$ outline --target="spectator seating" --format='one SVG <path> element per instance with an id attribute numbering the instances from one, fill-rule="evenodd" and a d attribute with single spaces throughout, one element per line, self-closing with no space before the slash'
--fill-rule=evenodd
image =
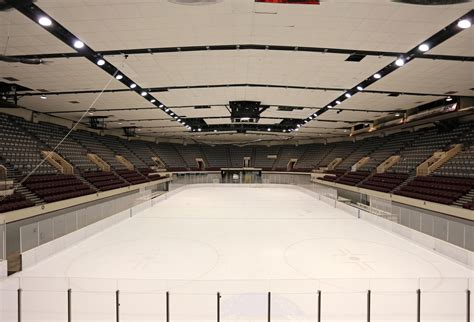
<path id="1" fill-rule="evenodd" d="M 260 168 L 263 170 L 267 171 L 272 170 L 274 164 L 276 159 L 270 158 L 269 160 L 268 156 L 271 155 L 278 155 L 279 153 L 280 147 L 278 146 L 269 146 L 271 147 L 264 146 L 260 146 L 256 148 L 255 149 L 255 156 L 254 165 L 256 168 Z"/>
<path id="2" fill-rule="evenodd" d="M 307 147 L 305 146 L 281 146 L 279 152 L 278 157 L 274 164 L 274 170 L 279 171 L 287 171 L 287 167 L 290 160 L 293 159 L 299 159 L 304 153 Z"/>
<path id="3" fill-rule="evenodd" d="M 155 154 L 159 156 L 162 161 L 166 164 L 167 168 L 171 171 L 186 171 L 188 167 L 186 163 L 182 157 L 178 152 L 173 144 L 161 143 L 159 144 L 149 144 L 149 146 Z"/>
<path id="4" fill-rule="evenodd" d="M 144 176 L 138 172 L 137 171 L 124 169 L 125 170 L 117 170 L 116 172 L 124 179 L 131 184 L 139 184 L 151 181 Z"/>
<path id="5" fill-rule="evenodd" d="M 346 185 L 355 186 L 358 184 L 370 175 L 370 171 L 355 171 L 353 172 L 349 172 L 341 176 L 337 179 L 337 183 L 346 184 Z"/>
<path id="6" fill-rule="evenodd" d="M 462 196 L 470 191 L 474 186 L 474 179 L 448 177 L 430 176 L 426 177 L 416 177 L 405 186 L 394 193 L 401 195 L 415 198 L 449 205 L 453 203 Z"/>
<path id="7" fill-rule="evenodd" d="M 123 180 L 112 172 L 94 171 L 89 172 L 85 172 L 81 175 L 99 190 L 104 191 L 115 189 L 128 186 L 128 184 Z"/>
<path id="8" fill-rule="evenodd" d="M 48 203 L 95 193 L 95 191 L 76 177 L 72 175 L 56 174 L 58 175 L 36 175 L 28 177 L 22 184 L 43 200 Z"/>
<path id="9" fill-rule="evenodd" d="M 407 174 L 385 173 L 376 174 L 369 178 L 359 185 L 359 187 L 378 191 L 383 192 L 390 192 L 407 180 L 410 176 Z"/>
<path id="10" fill-rule="evenodd" d="M 14 194 L 4 197 L 0 196 L 0 213 L 8 212 L 11 211 L 25 208 L 34 206 L 33 202 L 29 200 L 26 200 L 24 196 L 19 193 L 14 193 Z"/>

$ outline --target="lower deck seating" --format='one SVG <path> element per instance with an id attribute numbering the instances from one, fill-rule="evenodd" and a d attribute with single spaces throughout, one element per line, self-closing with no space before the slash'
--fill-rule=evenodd
<path id="1" fill-rule="evenodd" d="M 116 172 L 124 179 L 131 184 L 139 184 L 147 182 L 149 182 L 149 180 L 143 176 L 143 175 L 138 172 L 134 170 L 117 170 Z"/>
<path id="2" fill-rule="evenodd" d="M 376 174 L 369 178 L 362 184 L 358 187 L 379 191 L 384 192 L 390 192 L 409 178 L 408 174 L 384 173 L 379 173 L 381 174 Z"/>
<path id="3" fill-rule="evenodd" d="M 326 172 L 328 174 L 321 178 L 321 180 L 332 182 L 335 182 L 341 177 L 345 174 L 346 170 L 330 170 Z"/>
<path id="4" fill-rule="evenodd" d="M 0 213 L 2 213 L 34 206 L 33 202 L 24 198 L 24 196 L 18 193 L 15 193 L 6 197 L 0 196 Z"/>
<path id="5" fill-rule="evenodd" d="M 426 177 L 417 177 L 415 178 L 405 186 L 395 193 L 400 195 L 449 205 L 453 204 L 456 200 L 470 191 L 474 186 L 474 179 L 433 176 L 428 176 Z"/>
<path id="6" fill-rule="evenodd" d="M 128 183 L 127 183 L 119 177 L 115 175 L 115 174 L 111 172 L 95 171 L 85 172 L 82 174 L 85 179 L 95 186 L 98 190 L 105 191 L 115 189 L 128 186 Z"/>
<path id="7" fill-rule="evenodd" d="M 348 185 L 352 186 L 356 186 L 358 184 L 370 175 L 370 171 L 353 171 L 355 172 L 350 172 L 341 176 L 337 181 L 339 183 Z"/>
<path id="8" fill-rule="evenodd" d="M 152 181 L 154 181 L 162 179 L 163 177 L 165 177 L 158 174 L 154 174 L 157 173 L 153 170 L 149 168 L 144 168 L 146 169 L 138 169 L 138 173 L 139 172 L 149 180 Z"/>
<path id="9" fill-rule="evenodd" d="M 32 176 L 26 179 L 23 185 L 46 202 L 53 202 L 95 193 L 95 191 L 76 177 L 72 175 L 56 174 L 58 175 L 46 175 Z"/>

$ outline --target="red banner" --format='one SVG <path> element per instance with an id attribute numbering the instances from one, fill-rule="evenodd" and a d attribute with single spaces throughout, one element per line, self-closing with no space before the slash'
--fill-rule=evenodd
<path id="1" fill-rule="evenodd" d="M 317 0 L 255 0 L 255 2 L 264 3 L 272 3 L 291 4 L 302 4 L 319 5 L 321 1 Z"/>

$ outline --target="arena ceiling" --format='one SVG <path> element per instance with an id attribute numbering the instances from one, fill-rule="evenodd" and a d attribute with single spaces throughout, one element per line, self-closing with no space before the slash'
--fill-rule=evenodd
<path id="1" fill-rule="evenodd" d="M 94 109 L 83 121 L 92 116 L 106 116 L 107 128 L 136 127 L 140 136 L 219 141 L 284 140 L 344 136 L 353 125 L 367 122 L 450 96 L 474 96 L 474 28 L 463 29 L 457 26 L 461 19 L 474 20 L 474 3 L 470 1 L 451 5 L 415 5 L 383 0 L 326 0 L 317 5 L 257 3 L 253 0 L 232 0 L 210 1 L 206 4 L 188 5 L 176 2 L 197 2 L 181 0 L 39 0 L 28 6 L 22 6 L 26 1 L 0 0 L 14 8 L 0 12 L 0 53 L 8 58 L 30 60 L 40 59 L 42 64 L 0 63 L 0 81 L 18 84 L 32 90 L 20 92 L 19 105 L 32 110 L 75 121 L 92 105 Z M 259 101 L 264 106 L 257 130 L 241 133 L 222 131 L 231 124 L 229 101 Z M 202 119 L 212 130 L 198 131 L 198 125 L 189 130 L 191 119 Z M 278 126 L 285 120 L 300 123 L 297 131 L 289 132 Z M 37 21 L 44 15 L 52 20 L 51 26 L 41 26 Z M 427 42 L 431 48 L 423 53 L 417 47 Z M 394 62 L 402 56 L 406 63 L 399 68 Z M 86 44 L 78 50 L 73 45 L 77 39 Z M 106 63 L 100 67 L 96 63 L 102 57 Z M 377 80 L 372 77 L 379 72 L 382 77 Z M 349 57 L 362 59 L 358 61 L 347 61 Z M 120 81 L 113 77 L 119 74 L 124 76 Z M 134 90 L 129 87 L 132 82 L 138 85 Z"/>

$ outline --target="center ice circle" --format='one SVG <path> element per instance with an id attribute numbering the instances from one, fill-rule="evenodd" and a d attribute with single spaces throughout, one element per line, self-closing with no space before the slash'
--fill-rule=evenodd
<path id="1" fill-rule="evenodd" d="M 69 267 L 68 276 L 86 277 L 91 276 L 99 278 L 129 278 L 152 279 L 171 279 L 194 280 L 203 277 L 216 266 L 219 258 L 217 251 L 212 246 L 200 241 L 181 238 L 155 238 L 147 242 L 142 239 L 123 241 L 102 246 L 77 258 Z M 84 271 L 84 267 L 89 267 L 88 271 Z M 191 264 L 194 269 L 188 269 Z"/>
<path id="2" fill-rule="evenodd" d="M 368 278 L 411 278 L 418 276 L 421 270 L 428 277 L 439 277 L 440 273 L 436 267 L 418 254 L 402 250 L 395 246 L 355 239 L 320 238 L 303 240 L 292 244 L 285 250 L 285 262 L 298 272 L 308 278 L 350 278 L 350 276 Z"/>

